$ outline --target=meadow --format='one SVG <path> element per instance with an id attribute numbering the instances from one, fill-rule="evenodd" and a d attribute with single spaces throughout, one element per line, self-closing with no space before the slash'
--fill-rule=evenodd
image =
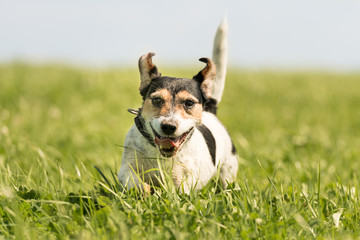
<path id="1" fill-rule="evenodd" d="M 239 170 L 236 183 L 221 191 L 215 179 L 201 191 L 180 195 L 168 180 L 150 196 L 137 191 L 124 191 L 118 186 L 116 175 L 121 163 L 122 146 L 127 131 L 133 123 L 133 116 L 125 109 L 139 107 L 142 103 L 138 93 L 139 75 L 135 68 L 122 68 L 100 69 L 73 67 L 59 64 L 35 65 L 20 63 L 3 64 L 0 70 L 0 239 L 225 239 L 357 239 L 360 235 L 359 173 L 360 165 L 360 74 L 319 72 L 292 72 L 250 71 L 233 68 L 229 70 L 224 96 L 219 108 L 218 116 L 230 132 L 239 155 Z M 191 77 L 200 70 L 188 67 L 180 69 L 164 68 L 163 75 Z"/>

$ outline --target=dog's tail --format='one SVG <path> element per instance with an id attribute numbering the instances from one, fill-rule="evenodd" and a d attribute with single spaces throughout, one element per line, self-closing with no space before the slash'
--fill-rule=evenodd
<path id="1" fill-rule="evenodd" d="M 215 36 L 213 50 L 213 54 L 212 58 L 216 66 L 216 77 L 213 85 L 212 92 L 212 97 L 219 103 L 221 100 L 225 84 L 226 75 L 227 67 L 227 54 L 228 56 L 227 50 L 228 46 L 227 45 L 227 34 L 228 28 L 227 19 L 225 16 L 218 28 Z"/>

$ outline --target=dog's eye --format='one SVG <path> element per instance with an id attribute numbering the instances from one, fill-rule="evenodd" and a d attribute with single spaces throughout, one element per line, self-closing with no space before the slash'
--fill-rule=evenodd
<path id="1" fill-rule="evenodd" d="M 151 99 L 153 105 L 159 107 L 164 103 L 164 100 L 158 97 L 154 98 Z"/>
<path id="2" fill-rule="evenodd" d="M 195 105 L 195 102 L 191 100 L 186 100 L 184 103 L 185 108 L 190 109 Z"/>

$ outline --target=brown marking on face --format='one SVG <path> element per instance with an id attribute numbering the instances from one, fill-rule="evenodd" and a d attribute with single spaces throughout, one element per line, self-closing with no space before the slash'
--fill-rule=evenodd
<path id="1" fill-rule="evenodd" d="M 167 89 L 161 89 L 159 90 L 154 92 L 149 95 L 145 100 L 143 104 L 142 111 L 143 115 L 145 119 L 150 118 L 157 118 L 161 116 L 166 116 L 169 114 L 172 107 L 172 97 L 170 93 Z M 160 99 L 162 103 L 160 104 L 154 104 L 154 99 Z"/>
<path id="2" fill-rule="evenodd" d="M 175 111 L 181 115 L 183 119 L 194 119 L 198 121 L 200 123 L 201 119 L 203 108 L 201 103 L 199 103 L 198 99 L 190 93 L 186 91 L 181 91 L 175 95 Z M 187 108 L 185 105 L 186 101 L 187 101 L 189 100 L 195 103 L 192 108 Z"/>

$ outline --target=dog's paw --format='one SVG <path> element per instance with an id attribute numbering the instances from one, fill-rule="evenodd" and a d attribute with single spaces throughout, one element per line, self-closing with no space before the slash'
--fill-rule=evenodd
<path id="1" fill-rule="evenodd" d="M 150 185 L 146 183 L 142 183 L 143 186 L 142 187 L 143 193 L 147 196 L 152 194 L 152 189 Z"/>

